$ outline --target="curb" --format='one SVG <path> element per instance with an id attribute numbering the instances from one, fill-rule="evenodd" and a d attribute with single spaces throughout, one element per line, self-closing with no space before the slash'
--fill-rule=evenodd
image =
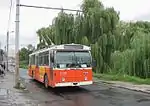
<path id="1" fill-rule="evenodd" d="M 112 85 L 114 87 L 126 89 L 128 90 L 140 92 L 150 94 L 150 91 L 146 91 L 134 89 L 122 86 Z"/>
<path id="2" fill-rule="evenodd" d="M 121 85 L 120 85 L 116 83 L 111 82 L 103 80 L 100 80 L 96 78 L 94 82 L 99 82 L 107 84 L 111 84 L 112 87 L 114 87 L 126 89 L 128 90 L 140 92 L 150 94 L 150 90 L 148 91 L 137 89 L 131 88 Z"/>

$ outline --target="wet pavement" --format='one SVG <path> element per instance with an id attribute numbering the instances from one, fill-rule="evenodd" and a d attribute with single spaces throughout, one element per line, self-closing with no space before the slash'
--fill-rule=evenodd
<path id="1" fill-rule="evenodd" d="M 33 98 L 40 106 L 150 106 L 150 94 L 147 94 L 139 92 L 132 91 L 120 88 L 114 87 L 110 86 L 112 85 L 102 83 L 100 82 L 96 82 L 92 85 L 89 86 L 75 87 L 58 88 L 52 89 L 53 88 L 45 89 L 43 85 L 43 84 L 40 83 L 29 78 L 28 81 L 27 85 L 27 89 L 29 89 L 32 94 L 33 95 L 29 97 Z M 24 73 L 25 70 L 21 72 Z M 27 79 L 27 77 L 23 77 L 26 79 Z"/>
<path id="2" fill-rule="evenodd" d="M 29 82 L 28 88 L 32 93 L 32 97 L 36 100 L 38 100 L 38 103 L 41 104 L 49 104 L 46 106 L 150 106 L 150 95 L 141 93 L 118 88 L 113 88 L 109 85 L 105 85 L 102 83 L 96 83 L 92 85 L 89 86 L 72 88 L 73 87 L 63 88 L 59 88 L 55 89 L 49 88 L 50 89 L 45 89 L 42 84 L 35 81 L 30 80 Z M 43 101 L 45 101 L 48 103 L 43 103 Z"/>
<path id="3" fill-rule="evenodd" d="M 25 70 L 22 70 L 20 74 L 22 78 L 26 81 L 27 91 L 17 91 L 13 89 L 10 88 L 11 84 L 8 87 L 7 85 L 3 86 L 3 89 L 0 89 L 0 106 L 150 106 L 150 94 L 132 91 L 120 88 L 114 87 L 108 84 L 105 84 L 100 82 L 96 82 L 92 85 L 88 86 L 76 87 L 71 87 L 59 88 L 51 89 L 53 88 L 46 89 L 45 90 L 44 85 L 27 77 Z M 9 89 L 9 90 L 4 89 L 4 87 Z M 0 88 L 2 88 L 1 83 L 0 84 Z M 11 75 L 10 75 L 8 79 L 10 79 Z M 12 80 L 8 83 L 9 84 Z"/>
<path id="4" fill-rule="evenodd" d="M 0 77 L 0 106 L 35 106 L 30 103 L 27 102 L 31 100 L 25 97 L 27 96 L 23 95 L 30 92 L 28 92 L 24 90 L 25 91 L 21 90 L 18 90 L 13 88 L 14 84 L 14 79 L 13 74 L 9 72 L 10 73 L 5 74 L 7 75 L 3 77 L 5 78 Z"/>

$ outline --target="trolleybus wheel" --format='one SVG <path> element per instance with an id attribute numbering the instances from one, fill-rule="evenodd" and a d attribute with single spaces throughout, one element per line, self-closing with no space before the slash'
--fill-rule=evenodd
<path id="1" fill-rule="evenodd" d="M 46 74 L 44 77 L 44 82 L 45 88 L 48 88 L 48 78 Z"/>

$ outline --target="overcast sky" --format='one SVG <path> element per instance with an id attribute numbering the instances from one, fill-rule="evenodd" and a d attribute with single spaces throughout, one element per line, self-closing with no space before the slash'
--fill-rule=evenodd
<path id="1" fill-rule="evenodd" d="M 20 13 L 20 44 L 23 45 L 30 44 L 34 44 L 34 46 L 37 42 L 38 41 L 36 33 L 37 29 L 48 26 L 50 23 L 51 25 L 52 20 L 57 14 L 60 11 L 55 10 L 35 9 L 31 8 L 27 8 L 21 7 Z M 149 7 L 150 1 L 148 0 L 101 0 L 105 6 L 109 7 L 112 6 L 116 9 L 114 10 L 120 11 L 120 18 L 123 20 L 134 20 L 136 19 L 149 20 L 150 16 L 150 5 Z M 74 9 L 79 9 L 82 2 L 82 0 L 20 0 L 22 5 L 23 4 L 38 5 L 45 6 L 56 7 L 60 7 Z M 10 0 L 0 0 L 0 15 L 1 13 L 0 20 L 0 41 L 2 44 L 2 49 L 6 43 L 6 34 L 8 22 L 8 17 L 10 2 Z M 15 26 L 15 1 L 17 0 L 13 0 L 13 8 L 11 17 L 11 25 L 9 30 L 12 31 L 14 30 Z M 11 33 L 10 36 L 10 48 L 13 48 L 14 46 L 14 33 Z"/>

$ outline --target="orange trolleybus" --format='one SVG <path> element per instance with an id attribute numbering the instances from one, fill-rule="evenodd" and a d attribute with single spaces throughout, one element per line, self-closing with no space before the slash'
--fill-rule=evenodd
<path id="1" fill-rule="evenodd" d="M 92 58 L 90 50 L 91 50 L 90 47 L 84 45 L 76 44 L 64 44 L 60 45 L 54 45 L 47 48 L 36 51 L 29 55 L 29 64 L 28 75 L 34 79 L 43 83 L 45 83 L 44 84 L 46 88 L 50 86 L 53 87 L 59 87 L 72 86 L 76 86 L 89 85 L 93 83 L 92 76 Z"/>

